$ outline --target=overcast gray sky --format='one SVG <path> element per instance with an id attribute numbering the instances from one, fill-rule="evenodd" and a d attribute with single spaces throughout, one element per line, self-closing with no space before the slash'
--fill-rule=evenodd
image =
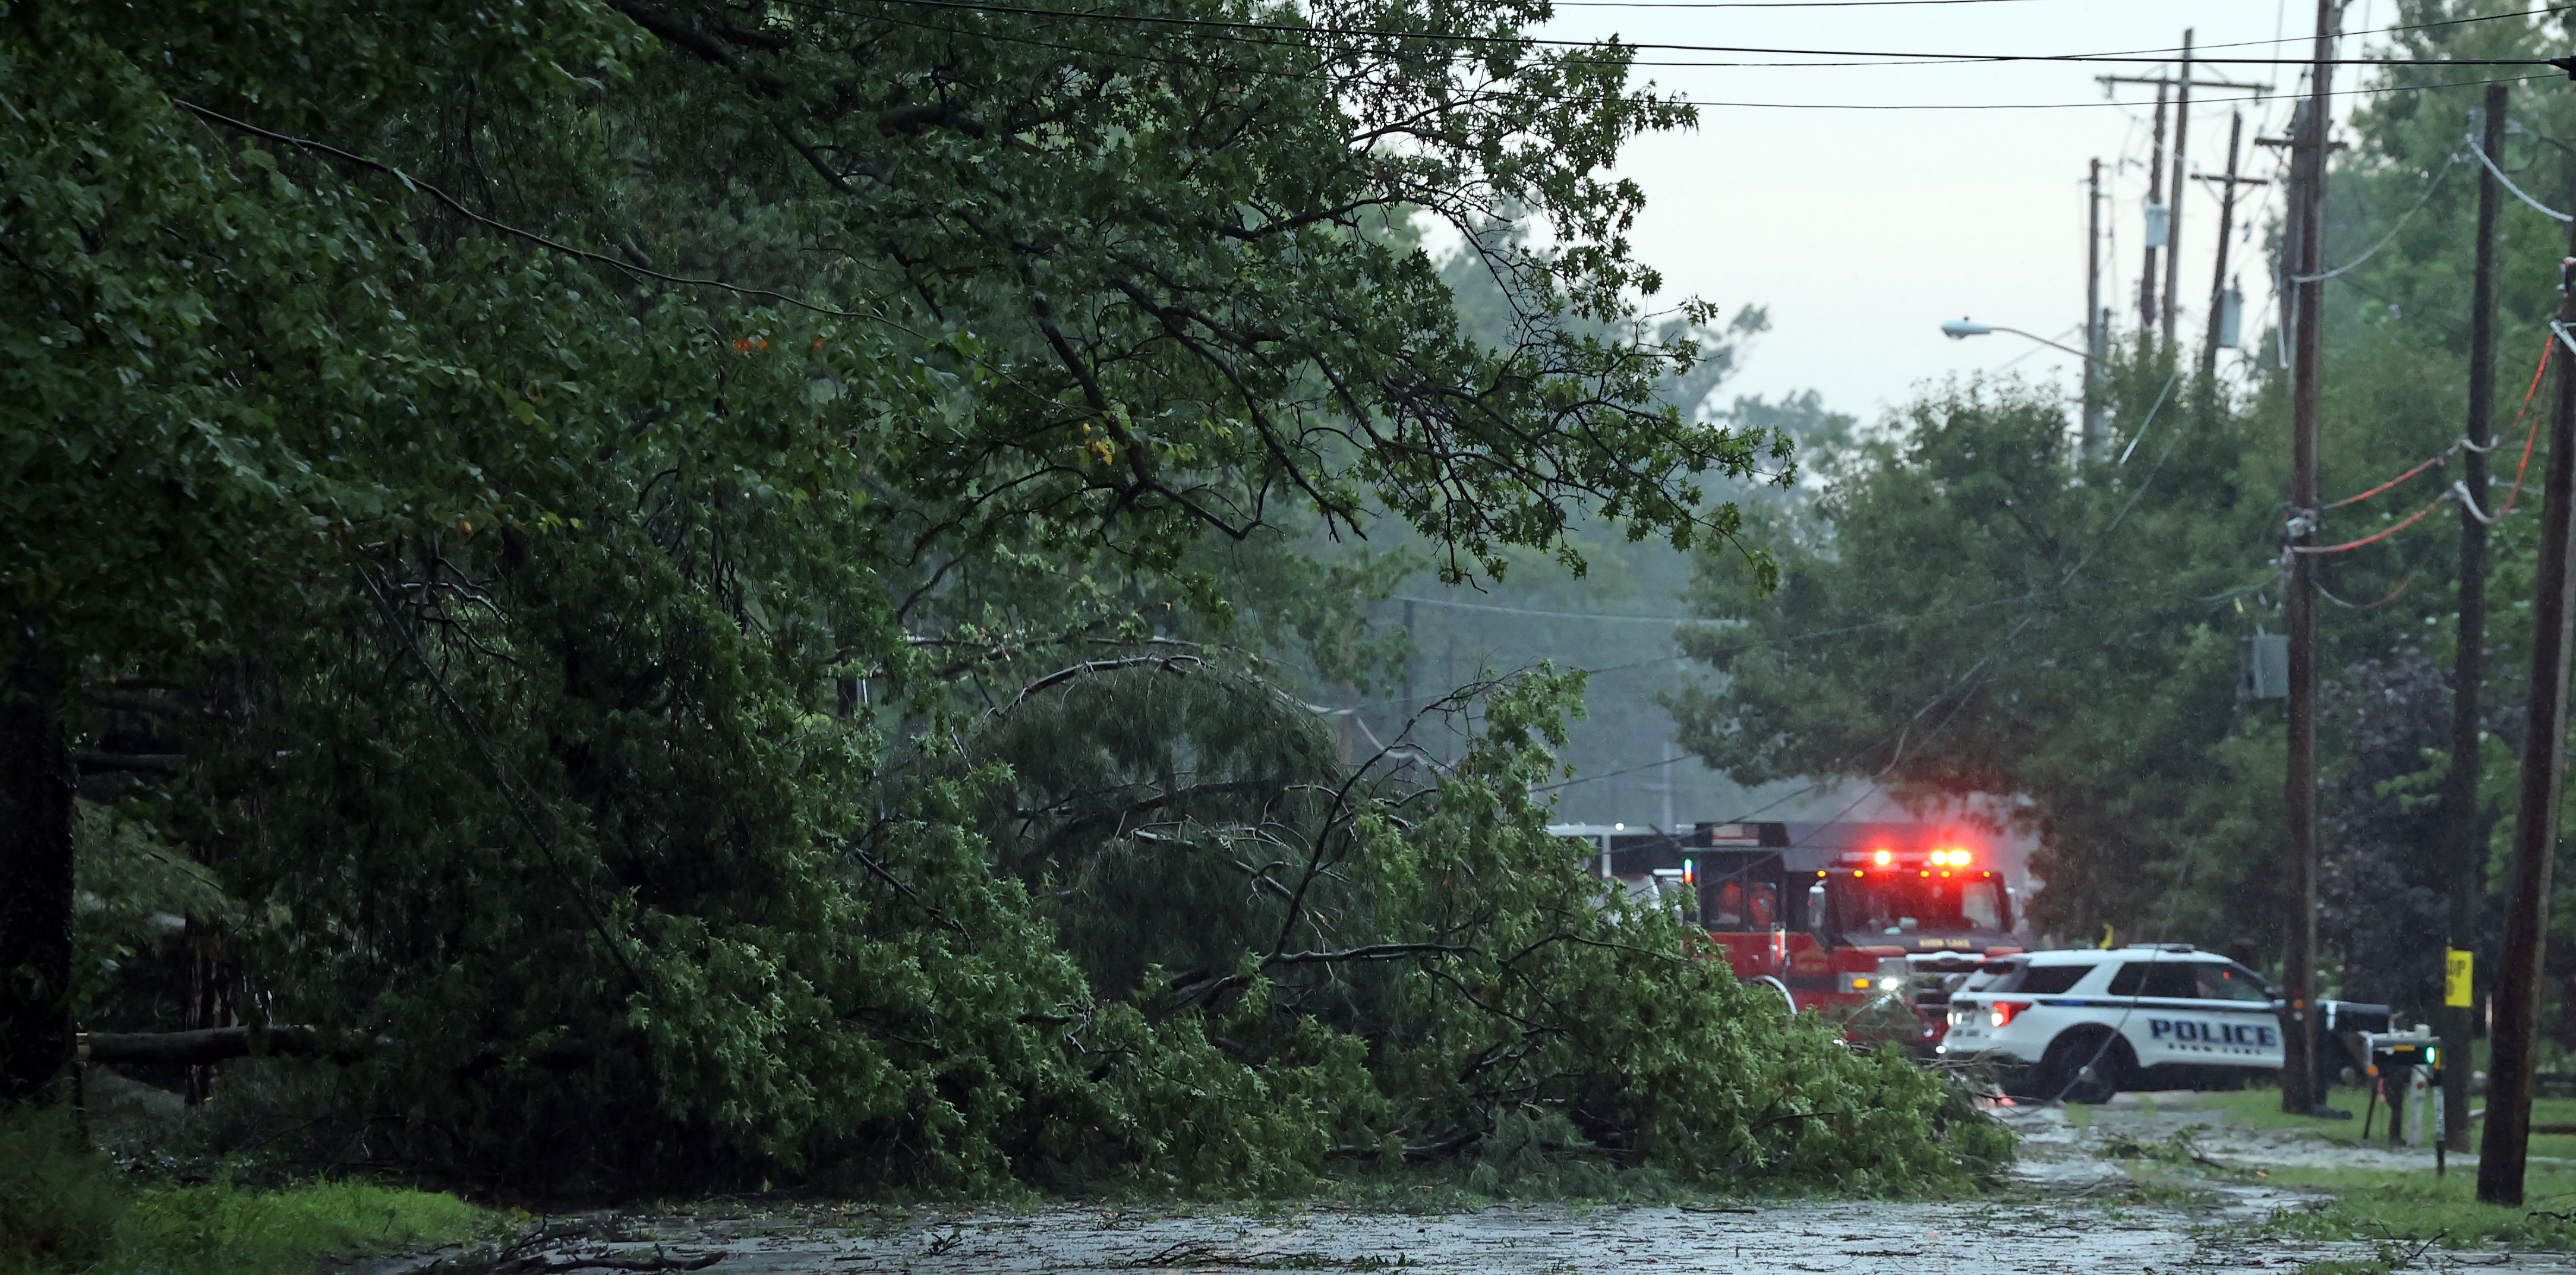
<path id="1" fill-rule="evenodd" d="M 2134 322 L 2153 89 L 2125 85 L 2109 105 L 2095 76 L 2169 74 L 2154 67 L 2072 63 L 1785 68 L 1642 66 L 1635 75 L 1702 101 L 1885 105 L 2082 103 L 2066 109 L 1834 110 L 1704 106 L 1699 129 L 1636 142 L 1622 166 L 1651 199 L 1633 237 L 1639 256 L 1664 271 L 1668 294 L 1769 306 L 1775 329 L 1758 340 L 1732 394 L 1822 390 L 1830 406 L 1873 420 L 1920 383 L 1954 373 L 2006 369 L 2073 385 L 2078 361 L 2004 334 L 1951 342 L 1937 324 L 1963 315 L 2081 344 L 2088 160 L 2105 160 L 2106 304 Z M 2316 10 L 2312 0 L 2006 0 L 1835 8 L 1581 7 L 1562 1 L 1549 35 L 1667 43 L 1972 53 L 2091 53 L 2173 49 L 2191 27 L 2198 47 L 2216 56 L 2305 56 Z M 2229 101 L 2247 93 L 2196 89 L 2187 154 L 2197 168 L 2223 172 L 2230 111 L 2246 112 L 2246 174 L 2274 177 L 2279 152 L 2253 147 L 2252 137 L 2278 133 L 2302 82 L 2297 68 L 2205 67 L 2200 75 L 2275 85 L 2275 101 Z M 2194 190 L 2182 211 L 2184 330 L 2205 321 L 2218 208 L 2214 190 Z M 2277 187 L 2252 193 L 2252 240 L 2238 239 L 2232 260 L 2248 291 L 2247 340 L 2260 330 L 2264 229 L 2280 207 Z M 2352 0 L 2343 26 L 2358 33 L 2398 20 L 2396 0 Z M 1732 55 L 1646 51 L 1639 61 L 1722 60 Z M 2336 88 L 2365 85 L 2356 68 L 2338 68 Z M 2219 51 L 2211 45 L 2290 39 Z"/>

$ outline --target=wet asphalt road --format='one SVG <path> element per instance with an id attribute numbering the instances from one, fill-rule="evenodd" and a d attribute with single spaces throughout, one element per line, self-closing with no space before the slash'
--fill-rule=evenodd
<path id="1" fill-rule="evenodd" d="M 2257 1233 L 2264 1218 L 2318 1198 L 2242 1179 L 2215 1177 L 2195 1184 L 2197 1199 L 2141 1196 L 2130 1176 L 2100 1153 L 2113 1134 L 2149 1141 L 2196 1123 L 2187 1095 L 2097 1109 L 2089 1129 L 2077 1129 L 2055 1108 L 2001 1112 L 2024 1133 L 2023 1155 L 2010 1190 L 1959 1201 L 1832 1201 L 1639 1207 L 1491 1206 L 1444 1216 L 1292 1205 L 1260 1212 L 1060 1205 L 1031 1209 L 804 1209 L 625 1217 L 603 1231 L 621 1239 L 566 1242 L 537 1251 L 554 1270 L 587 1256 L 634 1265 L 718 1256 L 709 1275 L 814 1275 L 827 1272 L 903 1272 L 912 1275 L 1220 1275 L 1263 1270 L 1423 1272 L 1427 1275 L 1522 1275 L 1629 1270 L 1664 1272 L 1832 1272 L 1838 1275 L 2010 1275 L 2067 1272 L 2288 1272 L 2317 1261 L 2371 1258 L 2370 1245 L 2286 1241 Z M 2202 1152 L 2228 1164 L 2354 1163 L 2356 1153 L 2284 1132 L 2213 1127 L 2197 1134 Z M 2398 1270 L 2576 1272 L 2568 1255 L 2427 1249 Z M 433 1271 L 440 1253 L 376 1265 L 375 1275 Z M 2392 1166 L 2430 1160 L 2430 1152 L 2359 1151 L 2360 1158 Z"/>

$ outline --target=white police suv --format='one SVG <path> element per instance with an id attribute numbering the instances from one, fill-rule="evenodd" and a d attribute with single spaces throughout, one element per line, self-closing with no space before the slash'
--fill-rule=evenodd
<path id="1" fill-rule="evenodd" d="M 1937 1053 L 1947 1059 L 2001 1063 L 2006 1090 L 2019 1096 L 2099 1103 L 2122 1089 L 2212 1086 L 2281 1068 L 2283 1052 L 2276 991 L 2250 970 L 2228 959 L 2181 944 L 2037 952 L 1986 961 L 1950 998 L 1948 1031 Z"/>

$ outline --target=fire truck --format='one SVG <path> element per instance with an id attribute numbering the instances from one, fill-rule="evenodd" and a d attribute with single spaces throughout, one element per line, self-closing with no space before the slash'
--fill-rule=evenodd
<path id="1" fill-rule="evenodd" d="M 1629 825 L 1559 825 L 1551 830 L 1584 844 L 1587 867 L 1640 900 L 1667 907 L 1708 935 L 1713 956 L 1721 953 L 1739 978 L 1775 986 L 1795 1009 L 1814 1008 L 1860 1027 L 1863 1010 L 1897 1011 L 1872 1015 L 1867 1034 L 1932 1050 L 1948 1031 L 1948 991 L 1985 958 L 2019 953 L 2013 894 L 1997 864 L 1991 839 L 1969 828 L 1929 823 L 1867 822 L 1806 823 L 1707 823 L 1671 830 Z"/>

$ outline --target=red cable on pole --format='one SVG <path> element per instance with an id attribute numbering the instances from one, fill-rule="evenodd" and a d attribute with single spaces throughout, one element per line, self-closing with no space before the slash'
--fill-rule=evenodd
<path id="1" fill-rule="evenodd" d="M 2358 502 L 2389 490 L 2432 467 L 2445 461 L 2460 446 L 2456 443 L 2444 451 L 2400 475 L 2364 492 L 2327 504 L 2322 508 L 2329 510 Z"/>
<path id="2" fill-rule="evenodd" d="M 2527 434 L 2514 482 L 2504 505 L 2493 517 L 2499 519 L 2511 511 L 2523 486 L 2528 464 L 2536 438 L 2537 422 L 2535 419 Z M 2542 380 L 2557 343 L 2555 335 L 2544 336 L 2544 351 L 2516 418 L 2516 423 L 2520 423 L 2525 416 Z"/>
<path id="3" fill-rule="evenodd" d="M 2452 499 L 2452 493 L 2446 491 L 2408 518 L 2368 537 L 2332 546 L 2291 546 L 2291 553 L 2324 554 L 2344 551 L 2368 545 L 2413 525 L 2428 515 L 2436 508 Z"/>
<path id="4" fill-rule="evenodd" d="M 2320 512 L 2356 503 L 2386 492 L 2433 467 L 2443 463 L 2468 440 L 2462 439 L 2434 456 L 2399 475 L 2370 489 L 2323 506 Z M 2545 374 L 2551 354 L 2552 341 L 2545 341 L 2542 357 L 2515 423 L 2520 425 Z M 2536 435 L 2536 421 L 2523 451 L 2523 469 L 2527 469 L 2532 442 Z M 2509 510 L 2522 484 L 2522 469 L 2518 470 L 2513 494 L 2504 509 Z M 2501 511 L 2494 517 L 2502 517 Z"/>

